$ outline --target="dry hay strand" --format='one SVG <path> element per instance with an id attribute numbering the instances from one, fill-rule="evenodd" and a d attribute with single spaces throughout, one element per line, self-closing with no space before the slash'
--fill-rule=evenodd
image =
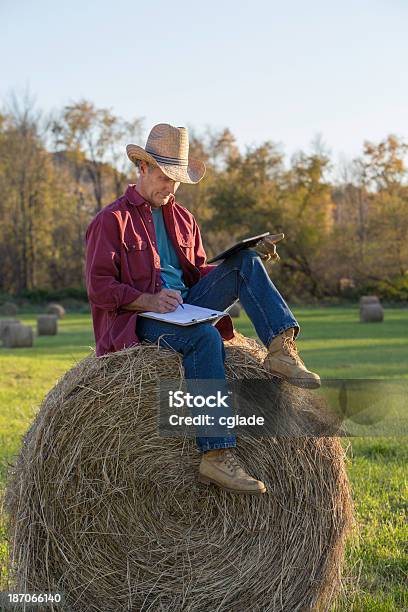
<path id="1" fill-rule="evenodd" d="M 183 378 L 181 355 L 171 350 L 145 344 L 98 358 L 91 354 L 65 375 L 47 395 L 23 441 L 22 449 L 9 475 L 5 498 L 11 554 L 9 572 L 18 592 L 64 592 L 67 601 L 63 610 L 116 612 L 120 610 L 181 612 L 327 610 L 341 583 L 345 539 L 352 524 L 352 508 L 342 446 L 338 437 L 239 437 L 237 453 L 247 471 L 266 483 L 268 490 L 261 498 L 230 494 L 214 486 L 206 487 L 196 481 L 200 456 L 193 438 L 160 438 L 157 428 L 157 380 Z M 261 364 L 266 351 L 254 341 L 239 336 L 227 344 L 226 370 L 228 379 L 270 377 Z M 308 419 L 319 410 L 311 392 L 282 383 L 286 392 L 279 395 L 288 419 Z"/>

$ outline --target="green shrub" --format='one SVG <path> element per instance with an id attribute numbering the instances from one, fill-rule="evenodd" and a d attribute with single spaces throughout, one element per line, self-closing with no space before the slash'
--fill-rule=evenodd
<path id="1" fill-rule="evenodd" d="M 72 299 L 83 302 L 88 302 L 88 299 L 86 289 L 81 287 L 66 287 L 68 288 L 54 289 L 39 288 L 20 291 L 16 296 L 17 301 L 22 302 L 29 302 L 33 304 L 44 304 L 48 302 L 61 301 L 67 299 Z"/>
<path id="2" fill-rule="evenodd" d="M 384 301 L 399 302 L 408 302 L 408 274 L 401 276 L 395 277 L 389 281 L 384 280 L 367 283 L 360 295 L 372 294 L 378 295 L 379 298 Z"/>

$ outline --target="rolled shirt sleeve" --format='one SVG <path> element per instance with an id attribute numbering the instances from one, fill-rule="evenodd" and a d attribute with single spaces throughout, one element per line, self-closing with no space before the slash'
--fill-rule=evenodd
<path id="1" fill-rule="evenodd" d="M 120 240 L 114 217 L 110 212 L 98 214 L 88 227 L 86 234 L 86 258 L 85 271 L 86 285 L 89 301 L 99 308 L 106 310 L 115 310 L 122 306 L 130 303 L 138 298 L 143 292 L 136 289 L 130 285 L 120 282 Z"/>

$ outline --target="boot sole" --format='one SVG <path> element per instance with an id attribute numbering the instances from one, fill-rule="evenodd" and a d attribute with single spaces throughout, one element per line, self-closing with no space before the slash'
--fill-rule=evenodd
<path id="1" fill-rule="evenodd" d="M 304 388 L 315 389 L 321 387 L 321 381 L 308 380 L 304 379 L 296 378 L 289 378 L 279 373 L 272 371 L 268 370 L 273 376 L 289 383 L 300 388 Z"/>
<path id="2" fill-rule="evenodd" d="M 213 484 L 217 486 L 222 489 L 231 493 L 241 494 L 254 495 L 260 496 L 266 492 L 266 487 L 262 490 L 251 491 L 245 490 L 232 489 L 222 485 L 216 481 L 205 476 L 199 475 L 198 480 L 200 483 L 208 485 Z"/>

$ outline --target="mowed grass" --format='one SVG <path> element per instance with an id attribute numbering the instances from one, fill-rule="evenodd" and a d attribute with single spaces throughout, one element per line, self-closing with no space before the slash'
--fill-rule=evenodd
<path id="1" fill-rule="evenodd" d="M 408 541 L 407 512 L 408 498 L 406 484 L 407 460 L 407 438 L 355 438 L 343 441 L 347 451 L 347 468 L 352 487 L 358 529 L 349 540 L 346 552 L 345 591 L 333 610 L 378 611 L 408 610 Z M 309 368 L 314 369 L 324 378 L 363 378 L 408 379 L 408 309 L 386 309 L 384 324 L 360 324 L 357 308 L 292 308 L 293 311 L 301 327 L 298 343 L 299 351 Z M 4 489 L 6 465 L 19 450 L 22 436 L 29 426 L 43 398 L 63 374 L 89 353 L 94 344 L 91 320 L 88 314 L 70 314 L 59 322 L 59 334 L 54 337 L 35 337 L 34 347 L 30 349 L 0 349 L 0 486 Z M 256 336 L 255 331 L 247 317 L 243 315 L 233 323 L 239 331 L 249 336 Z M 18 315 L 22 321 L 35 327 L 36 315 Z M 4 536 L 0 526 L 0 546 L 5 551 Z M 0 572 L 0 591 L 5 581 Z"/>

